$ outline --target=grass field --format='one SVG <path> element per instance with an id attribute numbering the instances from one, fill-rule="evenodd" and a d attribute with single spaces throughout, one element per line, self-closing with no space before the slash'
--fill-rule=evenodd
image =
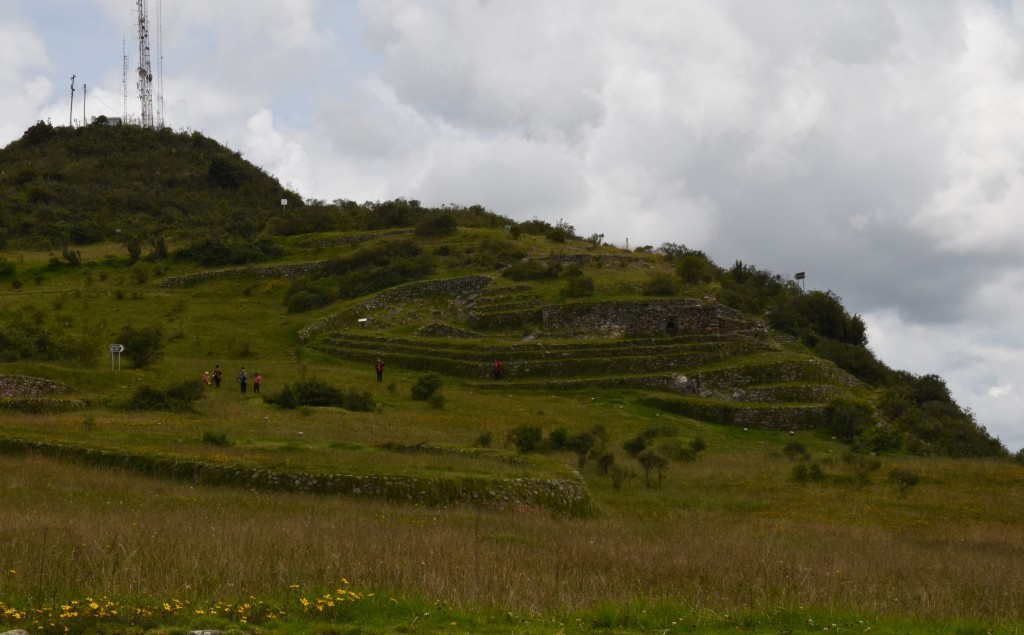
<path id="1" fill-rule="evenodd" d="M 594 517 L 571 518 L 531 508 L 498 511 L 466 505 L 428 507 L 185 483 L 36 456 L 0 456 L 0 626 L 45 632 L 183 632 L 193 626 L 252 632 L 331 633 L 950 632 L 1013 632 L 1024 623 L 1024 472 L 1012 461 L 882 457 L 880 469 L 864 474 L 844 458 L 846 448 L 820 432 L 782 433 L 715 426 L 637 406 L 638 393 L 626 390 L 544 392 L 483 390 L 449 379 L 441 410 L 411 399 L 408 392 L 420 374 L 388 365 L 382 385 L 375 382 L 371 360 L 341 363 L 305 347 L 294 334 L 320 314 L 288 315 L 281 306 L 284 283 L 278 280 L 224 280 L 184 289 L 162 289 L 157 283 L 174 269 L 138 276 L 97 251 L 82 256 L 99 264 L 83 271 L 46 270 L 44 257 L 26 253 L 19 261 L 40 267 L 38 282 L 0 292 L 4 308 L 33 305 L 105 348 L 124 324 L 161 324 L 168 339 L 164 360 L 150 368 L 113 371 L 104 352 L 88 367 L 20 363 L 0 365 L 0 373 L 40 376 L 67 383 L 96 405 L 84 412 L 38 415 L 3 413 L 0 436 L 280 469 L 437 476 L 483 474 L 505 478 L 575 477 L 576 455 L 565 451 L 515 458 L 505 434 L 520 424 L 580 433 L 601 424 L 608 432 L 608 447 L 639 475 L 618 488 L 590 462 L 581 473 L 597 507 Z M 265 393 L 310 376 L 372 393 L 379 407 L 367 414 L 331 409 L 280 410 L 238 390 L 232 379 L 240 366 L 265 375 Z M 708 446 L 695 462 L 672 462 L 661 487 L 646 488 L 640 467 L 619 449 L 627 438 L 654 427 L 669 429 L 683 443 L 700 436 Z M 198 377 L 217 363 L 227 371 L 222 389 L 208 388 L 192 413 L 127 412 L 101 403 L 124 398 L 140 385 L 160 386 Z M 825 474 L 819 482 L 796 482 L 785 445 L 802 442 Z M 387 442 L 470 449 L 485 432 L 493 437 L 492 447 L 472 455 L 391 452 L 380 447 Z M 894 468 L 912 472 L 920 481 L 904 491 L 888 478 Z M 206 431 L 227 436 L 230 447 L 202 443 Z M 617 269 L 609 284 L 624 286 Z"/>

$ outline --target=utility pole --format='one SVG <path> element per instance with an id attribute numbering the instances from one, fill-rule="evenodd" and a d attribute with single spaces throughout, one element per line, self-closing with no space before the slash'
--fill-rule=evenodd
<path id="1" fill-rule="evenodd" d="M 87 125 L 86 111 L 87 91 L 87 84 L 83 84 L 83 126 Z"/>
<path id="2" fill-rule="evenodd" d="M 75 88 L 75 80 L 76 76 L 72 74 L 71 79 L 71 103 L 69 115 L 69 127 L 73 126 L 73 107 Z"/>

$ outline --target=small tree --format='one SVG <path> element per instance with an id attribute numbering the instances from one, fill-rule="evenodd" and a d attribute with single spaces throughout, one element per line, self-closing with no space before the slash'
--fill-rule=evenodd
<path id="1" fill-rule="evenodd" d="M 665 472 L 668 466 L 668 461 L 660 454 L 652 450 L 647 450 L 640 453 L 636 458 L 644 470 L 645 486 L 649 488 L 654 487 L 651 476 L 653 472 L 657 474 L 657 485 L 660 487 L 665 477 Z"/>
<path id="2" fill-rule="evenodd" d="M 566 440 L 565 447 L 577 455 L 579 472 L 582 472 L 587 460 L 591 455 L 591 451 L 595 446 L 596 440 L 593 434 L 585 432 L 580 434 L 573 436 Z"/>
<path id="3" fill-rule="evenodd" d="M 515 428 L 509 432 L 508 438 L 516 447 L 519 453 L 526 453 L 535 452 L 540 448 L 543 436 L 540 426 L 521 425 Z"/>
<path id="4" fill-rule="evenodd" d="M 162 330 L 156 326 L 135 328 L 131 326 L 124 326 L 118 336 L 119 343 L 124 346 L 123 357 L 130 361 L 137 368 L 143 368 L 161 359 L 164 345 L 162 335 Z"/>

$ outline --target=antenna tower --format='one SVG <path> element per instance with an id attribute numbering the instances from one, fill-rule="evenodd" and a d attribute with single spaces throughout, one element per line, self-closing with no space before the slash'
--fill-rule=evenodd
<path id="1" fill-rule="evenodd" d="M 157 91 L 156 100 L 157 114 L 156 121 L 157 127 L 162 129 L 164 126 L 164 119 L 163 62 L 162 33 L 162 0 L 156 0 L 156 12 L 157 10 L 156 23 L 157 28 L 156 37 L 157 69 L 156 77 L 157 79 Z"/>
<path id="2" fill-rule="evenodd" d="M 128 85 L 127 81 L 129 64 L 129 60 L 126 49 L 126 42 L 123 36 L 122 47 L 122 57 L 123 75 L 122 79 L 123 87 L 123 119 L 126 123 L 128 120 Z"/>
<path id="3" fill-rule="evenodd" d="M 72 74 L 71 81 L 71 102 L 69 114 L 69 127 L 73 126 L 73 108 L 75 88 L 75 80 L 76 76 Z"/>
<path id="4" fill-rule="evenodd" d="M 144 128 L 154 128 L 152 84 L 153 78 L 150 57 L 149 34 L 147 0 L 137 0 L 137 16 L 139 52 L 138 80 L 137 84 L 141 105 L 141 123 Z"/>

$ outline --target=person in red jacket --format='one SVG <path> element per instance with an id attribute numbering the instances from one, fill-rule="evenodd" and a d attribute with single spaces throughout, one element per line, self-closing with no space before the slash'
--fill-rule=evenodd
<path id="1" fill-rule="evenodd" d="M 378 383 L 381 383 L 384 369 L 384 363 L 379 356 L 375 365 L 376 374 Z"/>

